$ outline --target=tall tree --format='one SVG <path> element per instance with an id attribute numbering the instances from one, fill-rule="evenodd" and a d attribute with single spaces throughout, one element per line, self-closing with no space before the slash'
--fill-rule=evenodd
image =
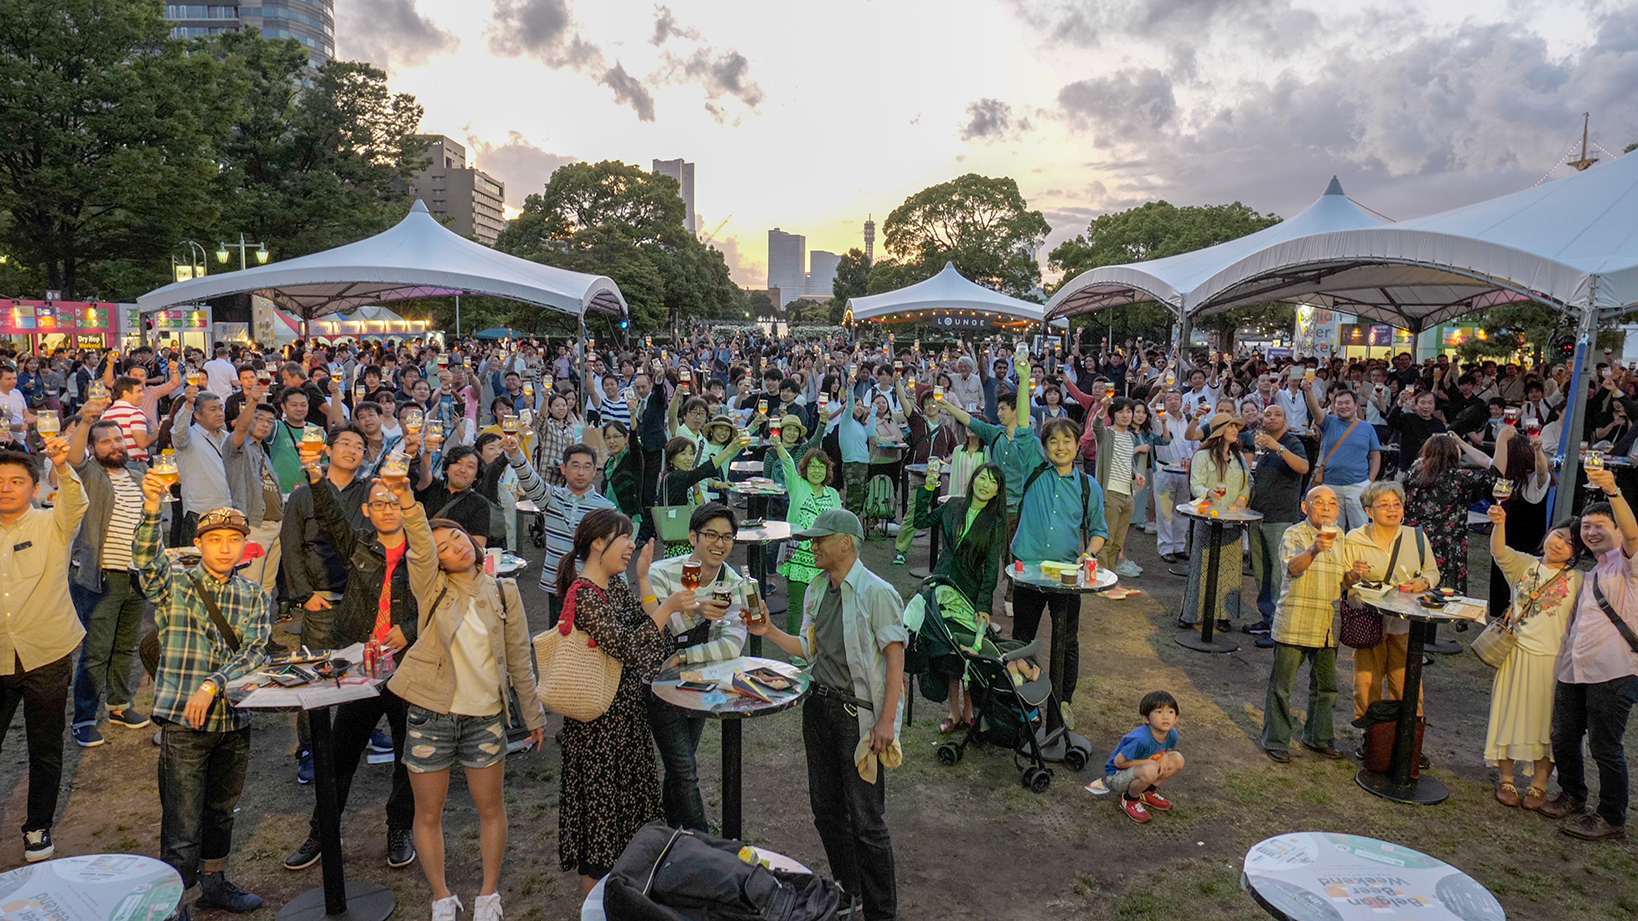
<path id="1" fill-rule="evenodd" d="M 1051 230 L 1041 212 L 1029 209 L 1014 180 L 1005 177 L 993 178 L 970 173 L 910 195 L 883 223 L 884 247 L 891 258 L 878 263 L 871 270 L 908 284 L 930 277 L 950 261 L 965 278 L 1014 296 L 1026 296 L 1038 286 L 1041 272 L 1035 254 Z M 870 290 L 885 290 L 872 277 Z"/>
<path id="2" fill-rule="evenodd" d="M 184 43 L 172 40 L 159 3 L 149 0 L 0 0 L 0 209 L 12 217 L 0 227 L 0 248 L 67 299 L 84 295 L 125 296 L 166 280 L 169 250 L 181 227 L 209 222 L 215 207 L 211 181 L 216 173 L 215 148 L 224 135 L 231 103 L 222 92 L 223 68 L 211 56 L 186 54 Z"/>

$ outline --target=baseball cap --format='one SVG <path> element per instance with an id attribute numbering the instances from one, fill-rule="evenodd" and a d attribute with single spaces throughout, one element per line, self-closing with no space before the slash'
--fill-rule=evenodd
<path id="1" fill-rule="evenodd" d="M 844 508 L 833 508 L 820 513 L 809 528 L 792 534 L 793 538 L 810 539 L 840 533 L 852 535 L 858 541 L 864 541 L 862 524 L 855 514 Z"/>
<path id="2" fill-rule="evenodd" d="M 247 519 L 241 511 L 232 507 L 219 507 L 207 511 L 200 517 L 195 532 L 197 536 L 203 536 L 206 532 L 222 529 L 231 529 L 248 536 L 249 530 Z"/>

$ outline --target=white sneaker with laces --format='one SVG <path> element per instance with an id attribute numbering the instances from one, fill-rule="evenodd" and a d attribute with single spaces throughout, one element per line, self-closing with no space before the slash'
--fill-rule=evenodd
<path id="1" fill-rule="evenodd" d="M 473 921 L 502 921 L 502 907 L 499 892 L 487 895 L 480 895 L 476 898 L 473 909 Z"/>
<path id="2" fill-rule="evenodd" d="M 454 921 L 464 906 L 456 895 L 452 894 L 444 899 L 434 900 L 432 907 L 432 921 Z"/>

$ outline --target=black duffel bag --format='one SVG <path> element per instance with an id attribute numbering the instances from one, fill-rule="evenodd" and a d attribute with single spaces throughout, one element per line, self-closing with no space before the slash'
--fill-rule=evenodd
<path id="1" fill-rule="evenodd" d="M 828 878 L 771 869 L 744 861 L 739 855 L 741 842 L 668 826 L 655 820 L 639 830 L 614 864 L 605 884 L 604 907 L 609 921 L 737 921 L 741 919 L 764 919 L 768 921 L 831 921 L 847 899 L 838 884 Z"/>

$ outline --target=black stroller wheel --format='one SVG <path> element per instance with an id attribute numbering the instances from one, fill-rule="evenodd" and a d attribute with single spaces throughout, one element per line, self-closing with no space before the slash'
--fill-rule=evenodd
<path id="1" fill-rule="evenodd" d="M 945 766 L 953 766 L 959 763 L 962 757 L 962 748 L 955 742 L 945 742 L 938 747 L 937 756 L 939 763 Z"/>
<path id="2" fill-rule="evenodd" d="M 1071 747 L 1066 750 L 1064 757 L 1063 762 L 1070 770 L 1078 772 L 1082 770 L 1086 765 L 1088 760 L 1086 754 L 1079 749 Z"/>
<path id="3" fill-rule="evenodd" d="M 1031 766 L 1022 773 L 1021 783 L 1024 787 L 1037 794 L 1042 794 L 1048 789 L 1052 776 L 1050 770 L 1041 767 Z"/>

